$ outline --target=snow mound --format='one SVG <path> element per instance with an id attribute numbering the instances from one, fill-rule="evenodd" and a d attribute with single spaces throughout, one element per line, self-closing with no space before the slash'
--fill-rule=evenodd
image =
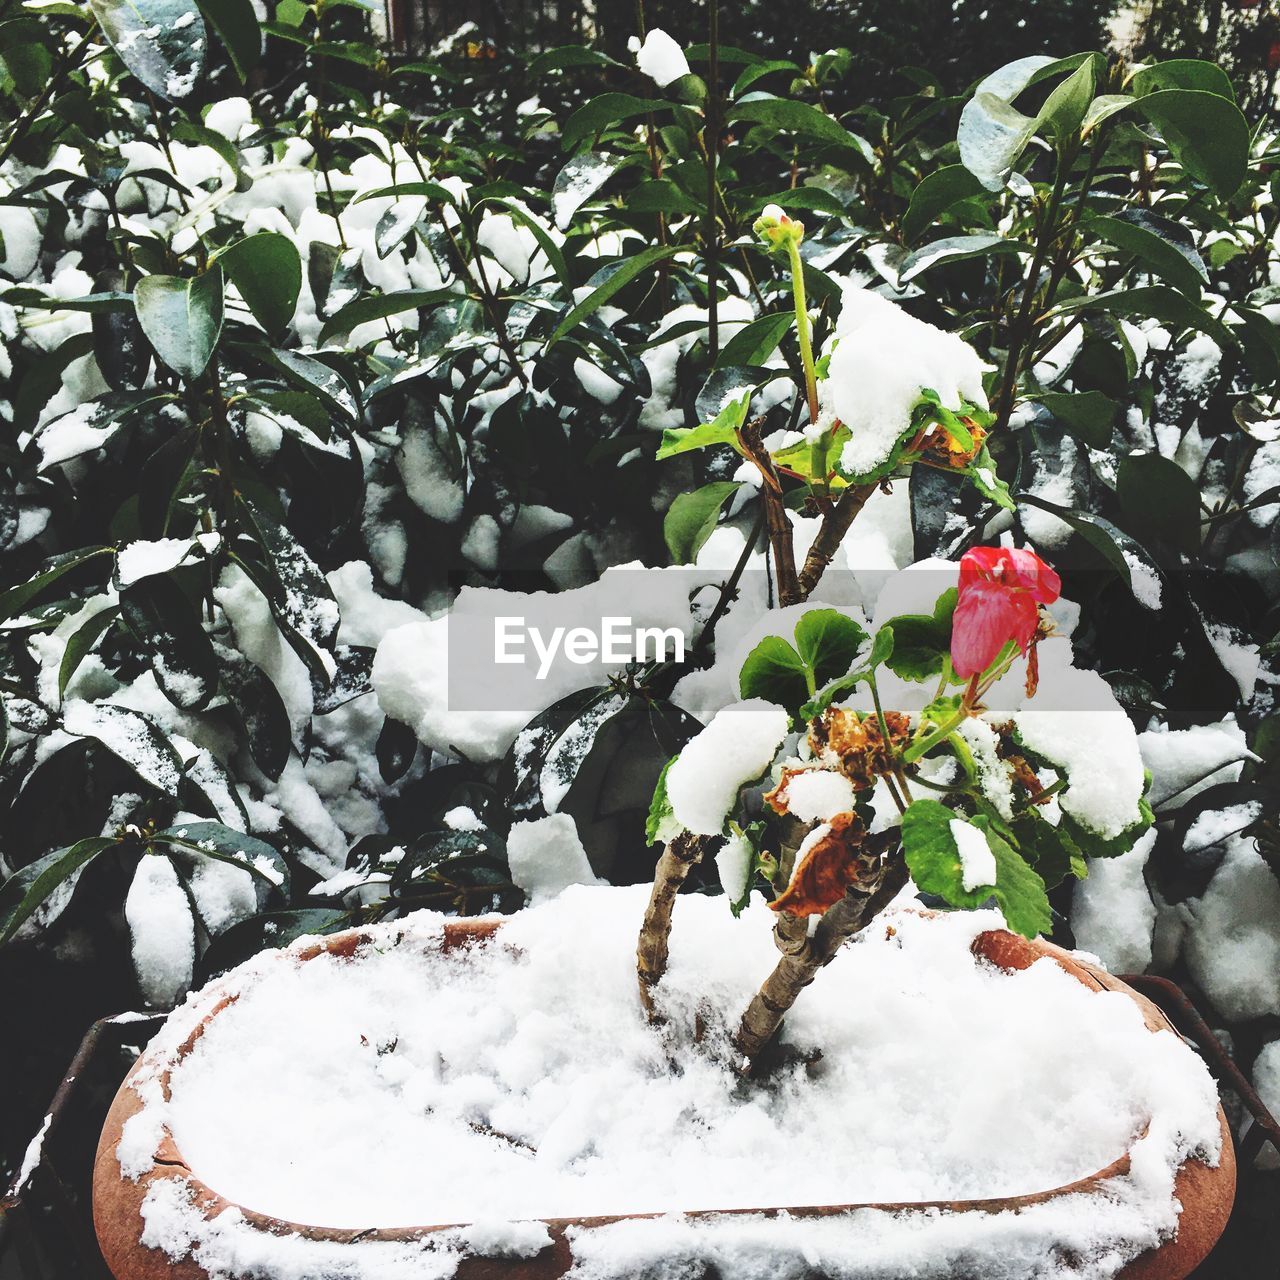
<path id="1" fill-rule="evenodd" d="M 858 475 L 870 472 L 888 459 L 896 442 L 910 426 L 911 412 L 926 388 L 937 393 L 945 407 L 958 410 L 965 401 L 982 408 L 988 407 L 981 380 L 985 367 L 977 353 L 960 338 L 916 318 L 891 301 L 860 287 L 845 287 L 836 331 L 837 345 L 829 363 L 828 376 L 819 386 L 822 409 L 848 427 L 852 435 L 842 451 L 841 464 L 847 472 Z"/>
<path id="2" fill-rule="evenodd" d="M 820 1066 L 785 1069 L 770 1082 L 743 1085 L 723 1047 L 728 1027 L 775 961 L 771 913 L 758 897 L 735 922 L 721 900 L 690 894 L 677 900 L 670 969 L 657 994 L 672 1034 L 659 1038 L 644 1021 L 635 993 L 634 940 L 646 888 L 576 888 L 506 920 L 495 941 L 467 951 L 438 952 L 443 917 L 425 912 L 377 929 L 356 963 L 325 956 L 300 964 L 293 952 L 257 957 L 192 998 L 160 1034 L 158 1062 L 177 1060 L 184 1039 L 215 1002 L 236 993 L 174 1070 L 167 1102 L 152 1062 L 134 1081 L 146 1104 L 126 1129 L 119 1155 L 136 1177 L 166 1123 L 197 1176 L 241 1205 L 293 1221 L 349 1228 L 473 1222 L 471 1234 L 492 1249 L 531 1247 L 537 1231 L 493 1226 L 590 1215 L 650 1213 L 674 1216 L 574 1233 L 583 1276 L 678 1275 L 680 1259 L 711 1261 L 728 1280 L 803 1273 L 811 1242 L 825 1274 L 946 1276 L 957 1257 L 980 1258 L 983 1277 L 1106 1276 L 1174 1229 L 1173 1170 L 1192 1151 L 1218 1157 L 1217 1095 L 1205 1066 L 1174 1034 L 1150 1033 L 1130 999 L 1085 988 L 1050 960 L 1008 975 L 972 958 L 971 939 L 999 922 L 992 911 L 927 918 L 905 912 L 837 955 L 788 1017 L 785 1036 L 801 1055 L 822 1049 Z M 233 1211 L 208 1224 L 162 1181 L 144 1203 L 148 1242 L 230 1276 L 264 1265 L 271 1275 L 301 1275 L 321 1245 L 253 1232 Z M 990 1197 L 1043 1190 L 1090 1174 L 1132 1146 L 1133 1171 L 1100 1192 L 1015 1215 L 892 1215 L 861 1210 L 819 1223 L 768 1223 L 756 1215 L 689 1222 L 680 1210 Z M 341 1274 L 362 1280 L 400 1275 L 405 1261 L 390 1245 L 350 1251 Z M 468 1244 L 462 1230 L 435 1237 L 416 1274 L 447 1276 Z M 693 1031 L 711 1009 L 725 1014 L 696 1044 Z"/>

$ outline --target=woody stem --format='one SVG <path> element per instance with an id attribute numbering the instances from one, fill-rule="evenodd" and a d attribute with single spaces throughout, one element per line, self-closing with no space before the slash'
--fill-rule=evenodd
<path id="1" fill-rule="evenodd" d="M 823 915 L 816 929 L 795 950 L 784 953 L 745 1011 L 732 1044 L 742 1059 L 742 1074 L 750 1074 L 761 1054 L 773 1040 L 782 1021 L 798 997 L 847 940 L 863 929 L 888 905 L 908 881 L 907 867 L 901 856 L 870 854 L 859 860 L 858 875 L 844 897 Z"/>
<path id="2" fill-rule="evenodd" d="M 637 945 L 637 972 L 640 1000 L 647 1019 L 652 1025 L 663 1021 L 655 1008 L 652 991 L 666 972 L 669 955 L 669 942 L 674 904 L 678 892 L 692 869 L 703 857 L 711 843 L 710 838 L 682 830 L 665 848 L 657 864 L 650 898 L 645 914 Z"/>

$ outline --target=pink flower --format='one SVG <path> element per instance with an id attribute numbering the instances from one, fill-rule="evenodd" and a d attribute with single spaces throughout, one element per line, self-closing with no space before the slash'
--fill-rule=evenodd
<path id="1" fill-rule="evenodd" d="M 1038 625 L 1039 605 L 1058 600 L 1062 584 L 1057 573 L 1030 550 L 980 547 L 968 551 L 961 559 L 959 574 L 959 597 L 953 617 L 951 652 L 953 669 L 959 677 L 969 677 L 986 670 L 1008 642 L 1013 641 L 1024 655 L 1032 645 Z"/>

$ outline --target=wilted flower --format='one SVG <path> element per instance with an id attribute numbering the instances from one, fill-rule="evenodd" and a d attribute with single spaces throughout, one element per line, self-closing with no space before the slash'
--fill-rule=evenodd
<path id="1" fill-rule="evenodd" d="M 1022 653 L 1027 653 L 1036 636 L 1039 620 L 1039 605 L 1052 603 L 1060 596 L 1061 582 L 1057 573 L 1030 550 L 980 547 L 968 551 L 961 559 L 959 574 L 959 596 L 952 620 L 951 661 L 957 675 L 966 678 L 986 670 L 1008 642 L 1013 641 Z"/>

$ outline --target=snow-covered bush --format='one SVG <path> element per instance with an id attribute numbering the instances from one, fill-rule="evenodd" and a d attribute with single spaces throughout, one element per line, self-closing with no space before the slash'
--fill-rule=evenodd
<path id="1" fill-rule="evenodd" d="M 922 75 L 897 97 L 837 116 L 828 107 L 859 92 L 838 50 L 801 69 L 726 48 L 715 80 L 705 54 L 648 36 L 631 67 L 590 49 L 556 50 L 501 78 L 464 36 L 416 64 L 387 59 L 350 3 L 281 4 L 265 28 L 242 6 L 22 2 L 0 31 L 6 125 L 0 138 L 0 809 L 0 941 L 14 949 L 128 945 L 146 998 L 164 1005 L 201 977 L 262 946 L 419 906 L 506 910 L 571 879 L 649 880 L 655 863 L 643 817 L 665 762 L 722 731 L 754 779 L 778 746 L 716 729 L 746 659 L 772 636 L 803 702 L 865 658 L 847 626 L 879 616 L 884 574 L 986 545 L 1039 554 L 1059 572 L 1076 658 L 1051 670 L 1113 690 L 1150 774 L 1155 829 L 1087 880 L 1064 879 L 1030 921 L 1121 965 L 1150 963 L 1196 983 L 1226 1020 L 1280 1014 L 1272 973 L 1280 942 L 1273 793 L 1274 516 L 1280 506 L 1273 138 L 1251 133 L 1222 70 L 1189 60 L 1134 68 L 1096 54 L 1019 59 L 953 100 Z M 686 663 L 653 662 L 554 689 L 535 712 L 459 712 L 448 706 L 447 609 L 484 591 L 558 591 L 565 610 L 594 608 L 632 564 L 689 567 L 652 608 L 692 642 Z M 1099 825 L 1071 809 L 1090 788 L 1053 795 L 1083 859 L 1118 852 L 1089 840 L 1133 839 L 1141 791 L 1128 756 L 1125 822 Z M 921 644 L 950 652 L 935 593 L 878 617 L 911 616 Z M 954 730 L 980 776 L 1009 758 L 969 716 Z M 820 824 L 843 785 L 832 776 L 800 783 L 794 812 Z M 718 853 L 733 884 L 761 857 L 750 819 Z M 846 620 L 804 657 L 820 603 Z M 1026 757 L 1069 768 L 1023 724 Z M 287 75 L 260 89 L 262 39 Z M 778 703 L 773 684 L 753 674 L 745 696 Z"/>

